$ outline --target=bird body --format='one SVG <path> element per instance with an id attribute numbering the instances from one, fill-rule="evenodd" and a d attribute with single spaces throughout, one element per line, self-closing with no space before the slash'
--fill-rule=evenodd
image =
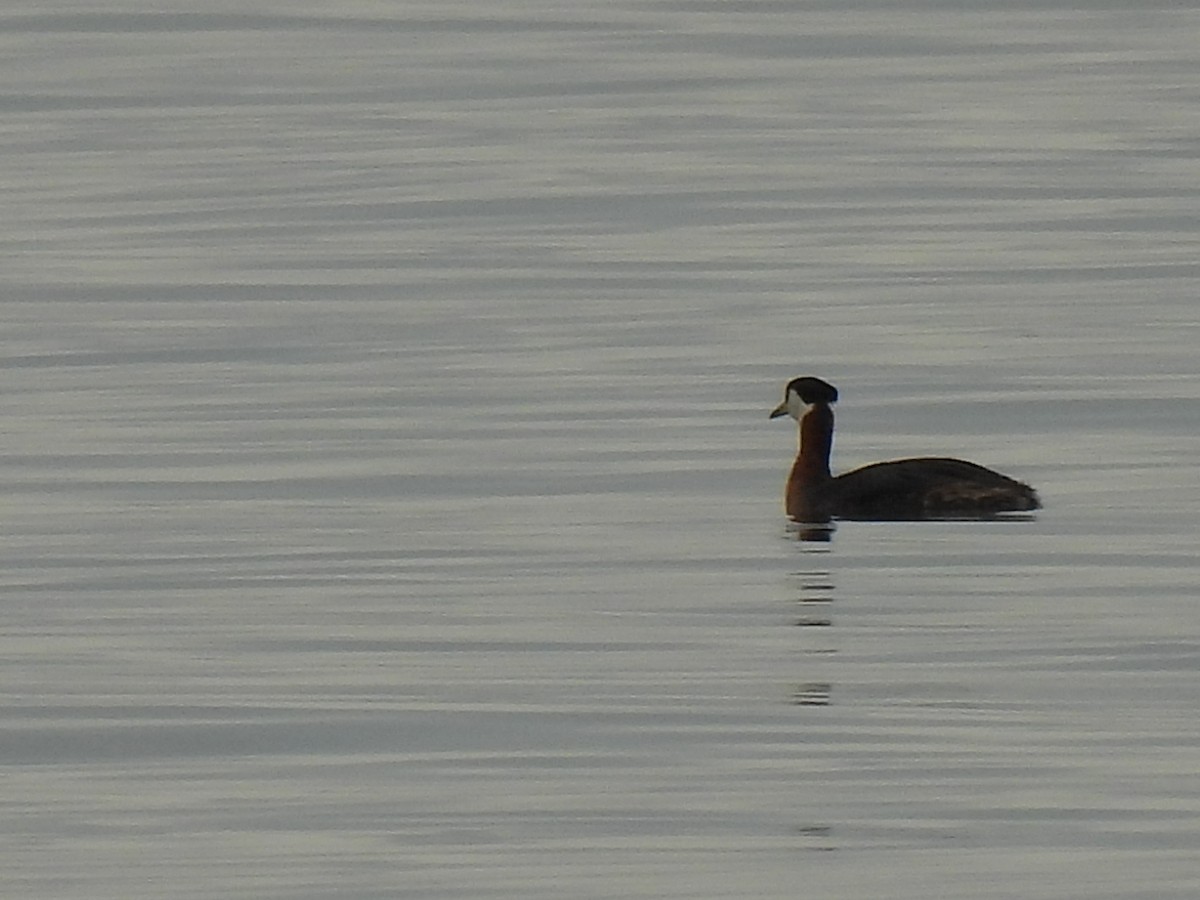
<path id="1" fill-rule="evenodd" d="M 789 414 L 800 424 L 800 449 L 786 484 L 785 505 L 788 516 L 799 521 L 827 521 L 832 517 L 858 519 L 911 519 L 960 516 L 984 516 L 998 513 L 1030 511 L 1041 507 L 1036 491 L 1027 485 L 972 462 L 944 457 L 923 457 L 875 463 L 833 477 L 829 468 L 834 422 L 831 404 L 837 401 L 837 389 L 818 378 L 807 377 L 794 379 L 786 387 L 784 402 L 771 413 L 771 418 Z"/>

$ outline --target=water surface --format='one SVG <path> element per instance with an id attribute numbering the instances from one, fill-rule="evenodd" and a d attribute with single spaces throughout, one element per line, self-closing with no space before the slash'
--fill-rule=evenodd
<path id="1" fill-rule="evenodd" d="M 828 4 L 665 2 L 596 5 L 508 1 L 187 8 L 12 4 L 0 17 L 4 400 L 0 766 L 5 780 L 3 894 L 24 897 L 774 897 L 1009 898 L 1195 897 L 1197 789 L 1194 464 L 1200 417 L 1195 303 L 1200 95 L 1196 13 L 1165 3 L 1125 10 L 1045 1 L 987 10 L 952 3 Z M 780 512 L 794 429 L 766 418 L 790 376 L 820 374 L 842 389 L 835 467 L 932 452 L 974 459 L 1037 485 L 1047 508 L 1027 522 L 841 523 L 828 542 L 801 541 Z"/>

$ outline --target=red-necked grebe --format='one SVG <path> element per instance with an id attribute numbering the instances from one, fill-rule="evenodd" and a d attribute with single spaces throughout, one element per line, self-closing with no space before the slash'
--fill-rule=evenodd
<path id="1" fill-rule="evenodd" d="M 787 383 L 784 401 L 770 413 L 770 419 L 788 414 L 799 422 L 800 448 L 786 485 L 785 506 L 788 517 L 800 521 L 826 521 L 831 517 L 867 519 L 898 519 L 986 515 L 1039 509 L 1041 505 L 1034 488 L 979 465 L 958 459 L 926 457 L 876 463 L 833 477 L 829 465 L 834 426 L 832 404 L 838 400 L 837 388 L 816 377 L 799 377 Z"/>

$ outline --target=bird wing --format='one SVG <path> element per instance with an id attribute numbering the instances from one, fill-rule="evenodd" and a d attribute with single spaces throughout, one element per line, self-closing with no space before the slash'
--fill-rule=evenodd
<path id="1" fill-rule="evenodd" d="M 1034 492 L 1026 485 L 985 467 L 959 459 L 935 457 L 923 457 L 875 463 L 837 476 L 834 480 L 839 500 L 848 507 L 866 509 L 878 506 L 936 506 L 970 502 L 969 497 L 985 498 L 997 491 L 1013 492 L 1035 498 Z"/>

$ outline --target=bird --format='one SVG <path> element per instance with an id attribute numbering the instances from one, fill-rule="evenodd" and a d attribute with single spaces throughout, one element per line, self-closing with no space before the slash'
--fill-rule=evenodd
<path id="1" fill-rule="evenodd" d="M 786 484 L 785 507 L 788 517 L 799 522 L 827 522 L 832 518 L 871 520 L 892 520 L 989 516 L 999 513 L 1032 511 L 1042 507 L 1034 488 L 980 465 L 959 459 L 939 457 L 921 457 L 875 463 L 832 477 L 830 463 L 834 426 L 833 404 L 838 400 L 838 389 L 820 378 L 806 376 L 793 379 L 786 384 L 783 401 L 769 414 L 771 419 L 787 415 L 799 422 L 799 451 Z"/>

